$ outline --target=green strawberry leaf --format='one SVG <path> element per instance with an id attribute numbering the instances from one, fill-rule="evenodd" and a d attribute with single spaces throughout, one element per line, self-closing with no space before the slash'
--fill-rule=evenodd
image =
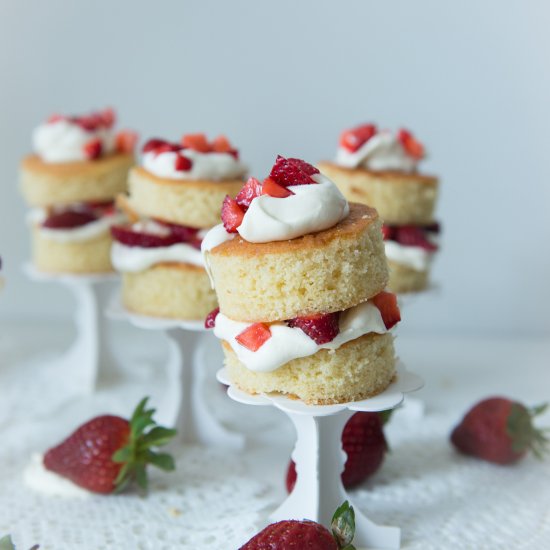
<path id="1" fill-rule="evenodd" d="M 11 536 L 12 535 L 7 535 L 1 538 L 0 539 L 0 550 L 15 550 L 15 547 L 12 541 Z"/>
<path id="2" fill-rule="evenodd" d="M 344 550 L 355 550 L 355 547 L 351 544 L 353 540 L 355 532 L 355 515 L 353 507 L 349 503 L 347 500 L 335 511 L 331 524 L 332 533 L 337 543 L 339 549 Z"/>

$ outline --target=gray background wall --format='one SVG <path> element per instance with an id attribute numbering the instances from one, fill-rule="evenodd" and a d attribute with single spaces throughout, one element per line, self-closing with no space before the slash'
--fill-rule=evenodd
<path id="1" fill-rule="evenodd" d="M 186 131 L 227 132 L 257 175 L 264 175 L 277 152 L 314 160 L 333 156 L 339 130 L 357 122 L 373 120 L 384 126 L 404 125 L 413 129 L 429 148 L 430 156 L 424 170 L 442 175 L 443 183 L 439 215 L 445 226 L 444 245 L 434 271 L 441 293 L 418 301 L 407 314 L 409 327 L 419 331 L 518 334 L 549 333 L 548 304 L 550 214 L 550 66 L 550 3 L 542 1 L 443 2 L 439 0 L 395 1 L 193 1 L 169 2 L 36 0 L 32 1 L 0 0 L 0 247 L 8 283 L 0 299 L 0 319 L 8 323 L 31 318 L 67 319 L 72 305 L 68 293 L 55 285 L 32 284 L 21 275 L 20 267 L 29 254 L 23 204 L 16 190 L 18 159 L 29 150 L 31 129 L 51 112 L 78 112 L 108 105 L 117 107 L 122 125 L 137 128 L 145 138 L 156 134 L 176 138 Z"/>

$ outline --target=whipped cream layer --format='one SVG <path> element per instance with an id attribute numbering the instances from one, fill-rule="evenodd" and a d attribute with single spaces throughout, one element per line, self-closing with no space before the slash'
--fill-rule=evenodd
<path id="1" fill-rule="evenodd" d="M 220 313 L 216 316 L 214 331 L 215 335 L 229 344 L 241 362 L 250 370 L 257 372 L 269 372 L 277 369 L 291 360 L 312 355 L 322 349 L 335 350 L 347 342 L 369 333 L 384 334 L 387 330 L 379 310 L 372 302 L 368 301 L 342 312 L 339 320 L 340 332 L 331 342 L 319 345 L 304 332 L 300 328 L 287 326 L 286 323 L 274 323 L 269 325 L 272 336 L 255 353 L 237 342 L 236 337 L 252 324 L 235 321 Z"/>
<path id="2" fill-rule="evenodd" d="M 242 178 L 247 173 L 247 167 L 230 153 L 219 153 L 213 152 L 203 153 L 190 149 L 185 149 L 179 152 L 165 152 L 157 153 L 150 151 L 144 154 L 142 162 L 144 168 L 149 172 L 161 178 L 180 180 L 212 180 L 217 181 Z M 176 170 L 176 156 L 184 156 L 191 160 L 192 166 L 190 170 Z"/>
<path id="3" fill-rule="evenodd" d="M 95 130 L 86 130 L 76 123 L 63 119 L 53 122 L 44 123 L 34 129 L 32 138 L 34 151 L 46 163 L 57 163 L 89 160 L 84 149 L 86 144 L 93 140 L 99 140 L 102 145 L 102 155 L 114 152 L 116 147 L 115 135 L 112 129 L 102 128 Z"/>
<path id="4" fill-rule="evenodd" d="M 416 246 L 403 245 L 393 240 L 384 240 L 385 252 L 387 259 L 410 268 L 416 271 L 424 271 L 429 268 L 433 260 L 434 254 L 438 251 L 429 251 L 422 247 Z M 432 244 L 439 246 L 439 235 L 428 233 L 426 237 Z"/>
<path id="5" fill-rule="evenodd" d="M 365 142 L 357 151 L 351 152 L 342 146 L 338 148 L 336 158 L 336 163 L 342 167 L 351 168 L 361 167 L 369 170 L 378 171 L 392 170 L 406 172 L 413 172 L 417 169 L 418 160 L 408 155 L 396 134 L 386 130 L 378 133 Z"/>
<path id="6" fill-rule="evenodd" d="M 95 239 L 109 232 L 111 226 L 122 223 L 126 220 L 126 216 L 121 213 L 117 213 L 103 216 L 94 221 L 80 226 L 69 228 L 48 228 L 42 226 L 48 216 L 47 210 L 35 208 L 28 212 L 27 217 L 27 222 L 31 227 L 35 227 L 43 238 L 45 238 L 62 243 L 81 242 Z"/>
<path id="7" fill-rule="evenodd" d="M 86 498 L 91 497 L 92 493 L 78 486 L 69 480 L 57 474 L 46 469 L 43 463 L 43 455 L 37 453 L 32 455 L 30 462 L 24 471 L 23 476 L 24 484 L 29 488 L 37 492 L 50 496 L 54 496 L 70 498 Z"/>

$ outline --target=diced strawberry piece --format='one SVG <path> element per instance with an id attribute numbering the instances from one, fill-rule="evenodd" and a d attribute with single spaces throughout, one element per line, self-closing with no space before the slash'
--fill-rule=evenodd
<path id="1" fill-rule="evenodd" d="M 175 163 L 175 170 L 178 171 L 189 171 L 192 167 L 192 161 L 187 157 L 180 154 L 176 156 Z"/>
<path id="2" fill-rule="evenodd" d="M 266 178 L 263 183 L 262 190 L 262 194 L 267 195 L 278 198 L 284 198 L 295 194 L 287 188 L 280 185 L 270 178 Z"/>
<path id="3" fill-rule="evenodd" d="M 295 327 L 299 328 L 304 332 L 319 345 L 327 343 L 333 340 L 340 333 L 339 323 L 340 311 L 334 313 L 322 314 L 322 313 L 309 316 L 298 317 L 286 322 L 291 327 Z"/>
<path id="4" fill-rule="evenodd" d="M 198 239 L 197 234 L 199 230 L 196 228 L 191 227 L 172 223 L 163 221 L 158 219 L 154 219 L 155 222 L 163 226 L 168 228 L 174 236 L 178 237 L 180 242 L 186 242 L 191 243 Z"/>
<path id="5" fill-rule="evenodd" d="M 183 149 L 182 148 L 179 144 L 169 143 L 167 142 L 160 145 L 153 150 L 153 153 L 156 155 L 167 152 L 177 152 Z"/>
<path id="6" fill-rule="evenodd" d="M 379 310 L 385 325 L 388 330 L 397 324 L 401 319 L 400 311 L 397 302 L 397 297 L 395 294 L 385 291 L 384 291 L 370 299 Z"/>
<path id="7" fill-rule="evenodd" d="M 145 143 L 142 149 L 142 152 L 145 153 L 153 151 L 157 149 L 162 145 L 164 145 L 168 143 L 166 140 L 158 138 L 152 138 Z"/>
<path id="8" fill-rule="evenodd" d="M 221 218 L 226 231 L 230 233 L 237 233 L 237 229 L 241 224 L 243 220 L 245 212 L 243 210 L 236 201 L 227 195 L 223 201 L 221 213 Z"/>
<path id="9" fill-rule="evenodd" d="M 217 307 L 208 314 L 205 320 L 205 321 L 204 325 L 206 329 L 210 329 L 215 327 L 215 320 L 220 311 L 220 307 Z"/>
<path id="10" fill-rule="evenodd" d="M 181 242 L 180 238 L 172 232 L 166 235 L 160 235 L 135 231 L 130 226 L 111 226 L 111 233 L 114 239 L 122 244 L 131 247 L 154 248 L 170 246 Z"/>
<path id="11" fill-rule="evenodd" d="M 64 115 L 54 114 L 47 119 L 47 123 L 52 124 L 50 123 L 55 123 L 65 119 Z"/>
<path id="12" fill-rule="evenodd" d="M 187 134 L 183 136 L 181 140 L 181 144 L 185 147 L 199 152 L 206 153 L 211 151 L 210 143 L 209 144 L 205 134 L 201 133 L 195 134 Z"/>
<path id="13" fill-rule="evenodd" d="M 116 120 L 116 116 L 115 111 L 111 108 L 107 108 L 100 112 L 99 114 L 103 126 L 107 128 L 112 128 L 114 125 Z"/>
<path id="14" fill-rule="evenodd" d="M 438 247 L 427 239 L 425 231 L 422 227 L 409 225 L 402 226 L 396 226 L 394 229 L 394 240 L 400 244 L 407 246 L 414 246 L 422 248 L 425 250 L 432 252 L 436 251 Z"/>
<path id="15" fill-rule="evenodd" d="M 319 170 L 302 160 L 292 158 L 288 159 L 279 155 L 276 159 L 269 176 L 273 180 L 280 185 L 285 187 L 293 185 L 313 184 L 317 182 L 311 176 L 319 172 Z"/>
<path id="16" fill-rule="evenodd" d="M 117 133 L 115 138 L 116 142 L 116 148 L 118 152 L 129 154 L 133 153 L 139 137 L 137 132 L 129 130 L 124 130 Z"/>
<path id="17" fill-rule="evenodd" d="M 51 215 L 43 222 L 42 226 L 51 229 L 68 229 L 82 226 L 97 220 L 98 216 L 91 211 L 87 211 L 65 210 L 67 211 L 58 212 Z"/>
<path id="18" fill-rule="evenodd" d="M 352 153 L 355 152 L 378 132 L 375 125 L 371 124 L 366 124 L 344 131 L 340 137 L 340 145 Z"/>
<path id="19" fill-rule="evenodd" d="M 395 228 L 384 224 L 382 227 L 382 232 L 384 241 L 385 240 L 393 240 L 395 232 Z"/>
<path id="20" fill-rule="evenodd" d="M 211 145 L 211 150 L 215 152 L 228 153 L 233 150 L 233 148 L 230 142 L 226 136 L 220 135 L 214 139 Z"/>
<path id="21" fill-rule="evenodd" d="M 412 157 L 417 160 L 423 159 L 425 155 L 424 146 L 420 142 L 415 139 L 411 132 L 405 129 L 400 129 L 397 136 L 399 140 L 403 146 L 408 155 Z"/>
<path id="22" fill-rule="evenodd" d="M 93 160 L 99 158 L 102 152 L 102 144 L 101 140 L 97 139 L 93 139 L 85 144 L 83 147 L 84 153 L 89 160 Z"/>
<path id="23" fill-rule="evenodd" d="M 232 155 L 236 160 L 239 160 L 239 151 L 236 149 L 232 149 L 228 151 L 228 154 Z"/>
<path id="24" fill-rule="evenodd" d="M 265 342 L 271 338 L 271 332 L 268 325 L 261 323 L 254 323 L 248 327 L 238 335 L 235 338 L 241 345 L 254 352 L 258 350 Z"/>
<path id="25" fill-rule="evenodd" d="M 254 199 L 262 194 L 262 183 L 255 178 L 250 177 L 237 195 L 235 201 L 242 207 L 246 210 L 250 205 L 253 199 Z"/>
<path id="26" fill-rule="evenodd" d="M 79 125 L 83 130 L 90 132 L 95 130 L 97 122 L 92 116 L 82 116 L 80 117 L 75 117 L 71 120 Z"/>

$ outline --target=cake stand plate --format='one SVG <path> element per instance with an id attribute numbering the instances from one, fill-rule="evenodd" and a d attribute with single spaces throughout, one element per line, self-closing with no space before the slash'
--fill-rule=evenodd
<path id="1" fill-rule="evenodd" d="M 274 406 L 289 416 L 297 431 L 297 440 L 292 456 L 296 465 L 297 479 L 293 491 L 281 505 L 270 516 L 271 522 L 289 519 L 309 519 L 328 526 L 337 507 L 345 501 L 352 502 L 343 485 L 341 479 L 346 457 L 341 444 L 341 434 L 346 423 L 355 412 L 372 412 L 393 409 L 402 403 L 405 393 L 420 389 L 424 383 L 420 377 L 407 371 L 401 363 L 397 367 L 396 380 L 383 392 L 369 399 L 336 405 L 310 405 L 281 395 L 269 394 L 250 395 L 232 385 L 225 369 L 219 370 L 217 377 L 220 382 L 228 385 L 228 396 L 245 405 Z M 356 547 L 371 547 L 394 550 L 400 548 L 400 531 L 398 527 L 380 526 L 370 520 L 355 506 L 356 534 L 353 542 Z"/>
<path id="2" fill-rule="evenodd" d="M 81 391 L 91 393 L 99 387 L 108 385 L 117 378 L 118 366 L 109 344 L 107 324 L 103 311 L 114 289 L 113 283 L 118 279 L 117 274 L 52 274 L 41 272 L 28 262 L 23 267 L 23 271 L 28 278 L 37 282 L 53 282 L 65 285 L 74 295 L 76 302 L 76 307 L 74 312 L 77 334 L 76 339 L 68 350 L 60 357 L 54 360 L 48 365 L 53 371 L 60 370 L 74 373 L 74 377 L 69 382 Z"/>
<path id="3" fill-rule="evenodd" d="M 138 328 L 163 331 L 169 341 L 169 357 L 167 366 L 168 376 L 171 381 L 167 393 L 167 401 L 172 404 L 173 413 L 171 423 L 178 429 L 178 437 L 181 442 L 192 444 L 196 443 L 239 450 L 245 446 L 244 435 L 230 431 L 223 426 L 214 415 L 204 396 L 204 391 L 208 372 L 206 367 L 206 351 L 213 346 L 219 346 L 218 340 L 213 336 L 212 331 L 205 329 L 203 322 L 151 317 L 130 312 L 122 304 L 118 296 L 108 305 L 107 316 L 113 319 L 127 321 Z"/>

